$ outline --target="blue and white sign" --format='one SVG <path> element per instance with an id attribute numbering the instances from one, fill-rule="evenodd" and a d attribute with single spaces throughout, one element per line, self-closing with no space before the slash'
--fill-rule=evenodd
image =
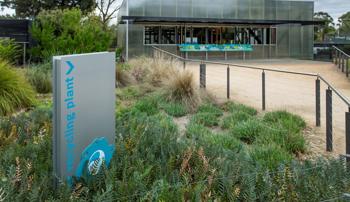
<path id="1" fill-rule="evenodd" d="M 66 180 L 71 183 L 73 177 L 85 177 L 97 175 L 101 170 L 102 166 L 108 166 L 111 160 L 115 150 L 114 146 L 115 140 L 115 54 L 105 52 L 101 53 L 60 56 L 53 57 L 54 95 L 54 121 L 53 150 L 54 172 L 56 176 L 59 180 Z"/>

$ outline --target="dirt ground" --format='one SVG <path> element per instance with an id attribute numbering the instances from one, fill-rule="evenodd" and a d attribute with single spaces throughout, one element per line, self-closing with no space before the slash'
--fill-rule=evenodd
<path id="1" fill-rule="evenodd" d="M 315 82 L 316 78 L 305 76 L 271 72 L 265 72 L 266 76 L 266 111 L 279 110 L 279 109 L 286 110 L 301 115 L 308 123 L 309 127 L 306 134 L 312 153 L 324 155 L 325 154 L 334 156 L 345 153 L 345 113 L 349 109 L 341 99 L 333 92 L 333 145 L 334 151 L 331 153 L 326 153 L 325 138 L 326 131 L 325 126 L 325 100 L 326 102 L 325 93 L 327 86 L 321 81 L 321 127 L 315 127 Z M 333 63 L 301 60 L 284 59 L 282 60 L 264 60 L 242 61 L 228 61 L 229 63 L 276 69 L 297 71 L 313 73 L 318 73 L 325 78 L 344 95 L 350 98 L 350 81 Z M 230 93 L 231 99 L 259 109 L 262 109 L 262 70 L 255 70 L 245 69 L 232 66 L 230 69 Z M 217 65 L 207 65 L 207 73 L 206 80 L 207 88 L 219 101 L 226 101 L 227 87 L 227 66 Z M 186 69 L 192 71 L 199 85 L 199 63 L 188 63 Z"/>

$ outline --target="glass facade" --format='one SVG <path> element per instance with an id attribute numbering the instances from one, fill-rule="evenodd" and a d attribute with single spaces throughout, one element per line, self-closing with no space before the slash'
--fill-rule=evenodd
<path id="1" fill-rule="evenodd" d="M 158 45 L 165 49 L 177 52 L 176 48 L 176 44 L 187 43 L 212 44 L 233 43 L 239 43 L 243 44 L 248 43 L 254 45 L 254 51 L 244 56 L 248 59 L 269 58 L 281 58 L 285 57 L 307 59 L 311 59 L 313 56 L 312 50 L 313 44 L 313 26 L 303 26 L 299 24 L 286 24 L 274 26 L 267 26 L 237 25 L 233 24 L 231 25 L 188 23 L 160 23 L 142 24 L 130 23 L 128 26 L 128 42 L 129 56 L 134 56 L 142 54 L 148 54 L 151 45 Z M 125 0 L 119 14 L 121 16 L 173 17 L 225 19 L 252 20 L 298 20 L 313 21 L 314 3 L 309 1 L 262 0 L 128 0 L 128 12 L 127 9 L 127 4 Z M 118 31 L 118 47 L 126 47 L 126 24 L 120 24 Z M 241 53 L 235 53 L 231 58 L 241 58 Z M 222 53 L 210 53 L 219 57 Z"/>

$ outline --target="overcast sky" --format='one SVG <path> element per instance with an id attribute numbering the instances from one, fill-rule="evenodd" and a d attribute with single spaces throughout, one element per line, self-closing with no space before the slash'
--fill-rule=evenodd
<path id="1" fill-rule="evenodd" d="M 324 11 L 329 13 L 335 20 L 336 23 L 337 21 L 337 19 L 343 14 L 350 11 L 350 0 L 314 0 L 315 4 L 315 12 L 320 11 Z M 8 9 L 6 9 L 3 11 L 0 10 L 1 15 L 2 14 L 13 14 L 14 12 L 15 11 Z"/>
<path id="2" fill-rule="evenodd" d="M 350 0 L 314 0 L 315 4 L 315 12 L 320 11 L 324 11 L 329 13 L 334 19 L 337 23 L 337 19 L 343 14 L 350 11 Z"/>

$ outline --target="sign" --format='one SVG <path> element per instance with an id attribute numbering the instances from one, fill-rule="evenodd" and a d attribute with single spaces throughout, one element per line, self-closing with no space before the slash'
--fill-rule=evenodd
<path id="1" fill-rule="evenodd" d="M 74 177 L 90 177 L 98 174 L 101 169 L 104 165 L 108 166 L 114 153 L 115 131 L 115 54 L 104 52 L 98 53 L 76 55 L 58 56 L 53 57 L 54 97 L 54 117 L 53 153 L 54 173 L 58 180 L 66 180 L 70 185 Z"/>
<path id="2" fill-rule="evenodd" d="M 238 51 L 249 52 L 253 51 L 253 48 L 251 44 L 224 44 L 220 45 L 212 44 L 180 44 L 182 45 L 178 45 L 180 49 L 180 51 L 185 52 L 234 52 Z"/>

